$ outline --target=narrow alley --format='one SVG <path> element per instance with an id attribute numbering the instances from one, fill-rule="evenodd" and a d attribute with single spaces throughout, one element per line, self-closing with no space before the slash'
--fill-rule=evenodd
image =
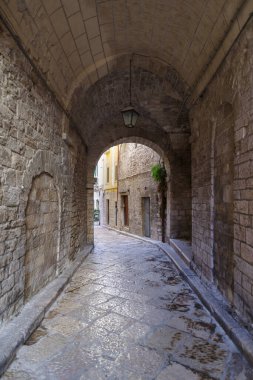
<path id="1" fill-rule="evenodd" d="M 75 274 L 63 293 L 47 314 L 41 325 L 33 334 L 27 342 L 17 353 L 16 358 L 2 379 L 70 380 L 81 379 L 89 380 L 104 379 L 112 379 L 200 380 L 222 379 L 227 380 L 253 380 L 253 370 L 182 278 L 168 257 L 151 244 L 99 227 L 95 227 L 95 249 L 84 262 Z"/>

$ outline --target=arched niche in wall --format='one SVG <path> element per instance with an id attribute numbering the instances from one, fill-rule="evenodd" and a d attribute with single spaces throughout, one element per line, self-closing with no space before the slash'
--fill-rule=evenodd
<path id="1" fill-rule="evenodd" d="M 29 299 L 56 276 L 58 254 L 59 250 L 59 198 L 57 189 L 54 183 L 54 179 L 47 173 L 43 172 L 38 176 L 33 179 L 31 189 L 28 198 L 26 210 L 26 250 L 24 263 L 25 265 L 25 277 L 24 296 L 25 300 Z"/>
<path id="2" fill-rule="evenodd" d="M 60 236 L 61 226 L 61 204 L 63 196 L 64 183 L 59 180 L 60 176 L 60 170 L 59 163 L 55 155 L 47 151 L 37 151 L 34 157 L 31 159 L 23 176 L 22 184 L 22 192 L 20 202 L 19 217 L 25 221 L 24 239 L 25 245 L 24 270 L 24 299 L 25 301 L 38 292 L 43 286 L 54 278 L 58 274 L 58 270 L 60 259 L 60 248 L 61 240 Z"/>

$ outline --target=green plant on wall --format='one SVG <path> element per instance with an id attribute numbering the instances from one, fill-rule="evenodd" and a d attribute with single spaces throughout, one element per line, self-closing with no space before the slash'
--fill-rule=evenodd
<path id="1" fill-rule="evenodd" d="M 163 164 L 159 163 L 158 163 L 151 168 L 151 175 L 154 180 L 158 183 L 158 191 L 160 194 L 161 198 L 160 211 L 160 215 L 162 223 L 162 241 L 165 241 L 166 229 L 166 209 L 167 201 L 166 197 L 167 187 L 167 183 L 166 179 L 167 175 L 166 170 Z"/>
<path id="2" fill-rule="evenodd" d="M 151 168 L 151 175 L 153 179 L 157 182 L 158 182 L 158 191 L 163 192 L 164 190 L 165 192 L 167 188 L 166 177 L 167 176 L 165 168 L 162 164 L 158 163 Z"/>
<path id="3" fill-rule="evenodd" d="M 161 182 L 165 180 L 166 178 L 166 171 L 164 167 L 160 163 L 155 165 L 151 168 L 151 174 L 155 181 L 157 182 Z"/>

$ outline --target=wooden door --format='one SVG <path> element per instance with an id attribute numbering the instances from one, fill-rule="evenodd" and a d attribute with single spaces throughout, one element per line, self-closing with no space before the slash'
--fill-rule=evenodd
<path id="1" fill-rule="evenodd" d="M 128 201 L 128 197 L 127 195 L 123 195 L 122 198 L 123 214 L 123 223 L 125 226 L 129 226 L 129 210 Z"/>
<path id="2" fill-rule="evenodd" d="M 107 199 L 107 211 L 106 209 L 107 213 L 107 224 L 109 225 L 110 220 L 109 205 L 109 199 Z"/>

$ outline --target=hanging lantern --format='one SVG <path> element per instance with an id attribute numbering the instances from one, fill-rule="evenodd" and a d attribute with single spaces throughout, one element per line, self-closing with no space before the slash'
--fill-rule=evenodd
<path id="1" fill-rule="evenodd" d="M 123 117 L 124 125 L 129 128 L 130 128 L 134 127 L 137 121 L 139 114 L 131 105 L 121 111 Z"/>
<path id="2" fill-rule="evenodd" d="M 132 101 L 131 96 L 132 98 L 132 87 L 131 89 L 132 81 L 131 75 L 132 73 L 132 61 L 130 58 L 130 72 L 129 91 L 130 98 L 129 101 L 129 106 L 122 110 L 121 113 L 123 118 L 124 124 L 127 128 L 131 128 L 135 126 L 138 118 L 139 114 L 133 107 L 131 101 Z"/>

